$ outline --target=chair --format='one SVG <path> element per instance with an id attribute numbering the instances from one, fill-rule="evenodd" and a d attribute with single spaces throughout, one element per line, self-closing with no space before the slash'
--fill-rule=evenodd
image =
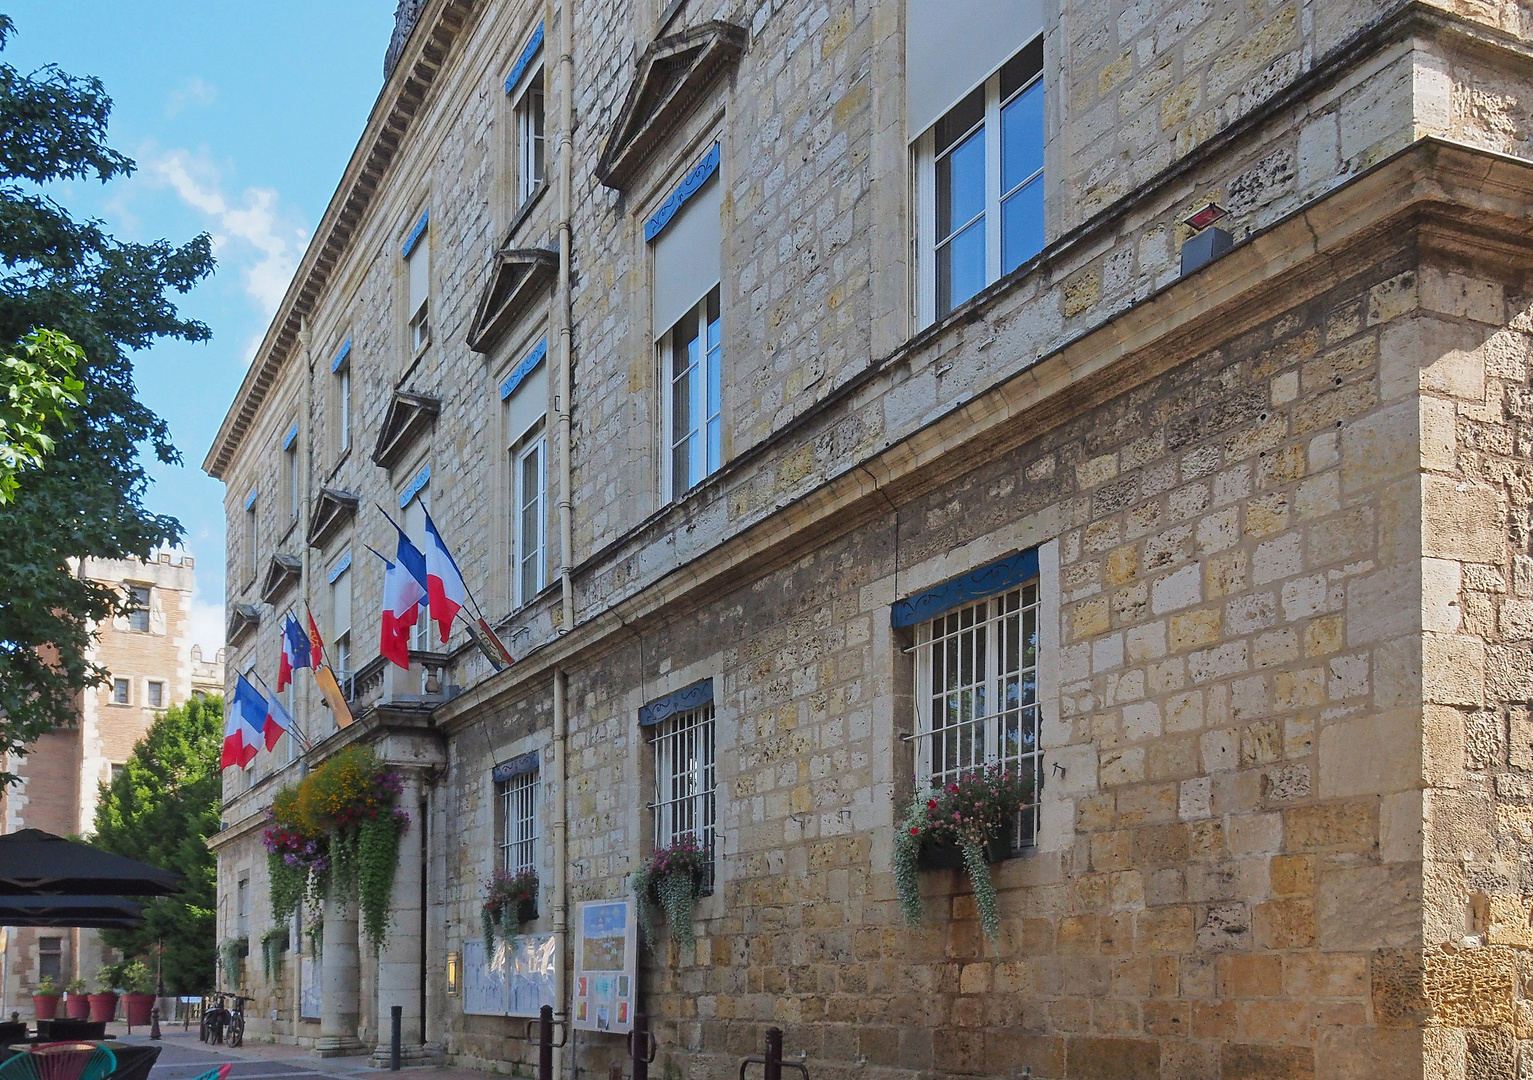
<path id="1" fill-rule="evenodd" d="M 116 1067 L 116 1057 L 110 1049 L 92 1043 L 68 1042 L 38 1045 L 28 1052 L 20 1053 L 0 1064 L 0 1080 L 104 1080 Z"/>
<path id="2" fill-rule="evenodd" d="M 0 1045 L 7 1045 L 25 1042 L 29 1036 L 26 1023 L 22 1022 L 0 1022 Z"/>
<path id="3" fill-rule="evenodd" d="M 193 1080 L 226 1080 L 233 1066 L 233 1063 L 224 1063 L 213 1068 L 208 1071 L 193 1078 Z"/>
<path id="4" fill-rule="evenodd" d="M 143 1045 L 119 1044 L 111 1048 L 117 1060 L 117 1067 L 110 1075 L 108 1080 L 146 1080 L 161 1053 L 162 1047 L 157 1045 Z"/>

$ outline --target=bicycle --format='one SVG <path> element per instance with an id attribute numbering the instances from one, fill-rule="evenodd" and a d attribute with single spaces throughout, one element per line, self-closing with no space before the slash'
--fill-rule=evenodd
<path id="1" fill-rule="evenodd" d="M 200 1029 L 200 1040 L 211 1045 L 220 1045 L 224 1043 L 225 1031 L 232 1015 L 225 1004 L 226 995 L 220 993 L 204 995 L 202 1019 Z M 209 1001 L 214 1003 L 209 1007 Z"/>
<path id="2" fill-rule="evenodd" d="M 244 1008 L 246 1002 L 253 1002 L 255 998 L 236 995 L 232 995 L 235 1005 L 234 1009 L 229 1019 L 225 1038 L 228 1046 L 236 1048 L 242 1046 L 245 1024 L 245 1015 Z"/>

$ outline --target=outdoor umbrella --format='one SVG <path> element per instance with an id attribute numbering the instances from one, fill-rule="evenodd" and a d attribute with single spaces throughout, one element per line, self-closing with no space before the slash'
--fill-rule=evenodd
<path id="1" fill-rule="evenodd" d="M 25 829 L 0 837 L 0 896 L 75 895 L 124 895 L 143 896 L 170 895 L 179 891 L 184 880 L 180 875 L 35 829 Z"/>
<path id="2" fill-rule="evenodd" d="M 111 896 L 40 895 L 36 896 L 0 896 L 0 926 L 135 928 L 141 924 L 143 904 Z"/>

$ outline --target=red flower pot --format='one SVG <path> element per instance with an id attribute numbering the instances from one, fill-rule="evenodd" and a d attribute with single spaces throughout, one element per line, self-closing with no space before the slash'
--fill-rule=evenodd
<path id="1" fill-rule="evenodd" d="M 89 1020 L 90 1009 L 89 994 L 71 992 L 66 997 L 65 1001 L 68 1018 L 72 1019 Z"/>
<path id="2" fill-rule="evenodd" d="M 33 998 L 36 1020 L 52 1020 L 56 1016 L 59 999 L 57 994 L 34 994 Z"/>
<path id="3" fill-rule="evenodd" d="M 126 1021 L 129 1026 L 145 1026 L 149 1024 L 151 1019 L 150 1015 L 156 999 L 153 994 L 130 993 L 123 996 L 123 1000 L 126 1016 Z"/>
<path id="4" fill-rule="evenodd" d="M 115 1017 L 118 994 L 112 992 L 89 994 L 90 1007 L 89 1012 L 89 1021 L 94 1022 L 111 1022 Z"/>

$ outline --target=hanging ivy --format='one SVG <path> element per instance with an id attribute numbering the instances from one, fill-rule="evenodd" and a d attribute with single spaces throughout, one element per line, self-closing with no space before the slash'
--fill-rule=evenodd
<path id="1" fill-rule="evenodd" d="M 686 950 L 696 944 L 692 924 L 696 898 L 700 895 L 709 855 L 690 832 L 679 837 L 669 846 L 655 849 L 642 868 L 632 875 L 631 884 L 636 898 L 640 925 L 646 940 L 652 943 L 656 937 L 651 904 L 658 903 L 678 943 Z"/>
<path id="2" fill-rule="evenodd" d="M 261 947 L 263 966 L 263 974 L 266 982 L 271 984 L 281 971 L 281 954 L 290 949 L 290 932 L 286 925 L 269 929 L 262 934 L 259 941 Z"/>
<path id="3" fill-rule="evenodd" d="M 486 961 L 493 955 L 497 931 L 504 941 L 514 937 L 522 924 L 536 918 L 539 882 L 536 870 L 529 867 L 512 874 L 502 871 L 496 871 L 486 890 L 486 898 L 481 909 L 481 923 Z"/>
<path id="4" fill-rule="evenodd" d="M 410 821 L 407 812 L 395 805 L 404 786 L 399 776 L 376 758 L 370 748 L 357 746 L 342 751 L 322 764 L 295 786 L 278 794 L 269 813 L 272 823 L 263 836 L 269 855 L 273 916 L 278 922 L 290 919 L 305 896 L 315 906 L 327 893 L 331 877 L 348 887 L 355 882 L 364 929 L 377 948 L 385 941 L 391 914 L 393 884 L 398 861 L 399 842 Z M 338 894 L 330 902 L 345 904 L 346 897 Z"/>
<path id="5" fill-rule="evenodd" d="M 243 983 L 243 962 L 249 951 L 248 937 L 226 938 L 218 947 L 225 977 L 231 980 L 230 985 L 237 988 Z"/>

